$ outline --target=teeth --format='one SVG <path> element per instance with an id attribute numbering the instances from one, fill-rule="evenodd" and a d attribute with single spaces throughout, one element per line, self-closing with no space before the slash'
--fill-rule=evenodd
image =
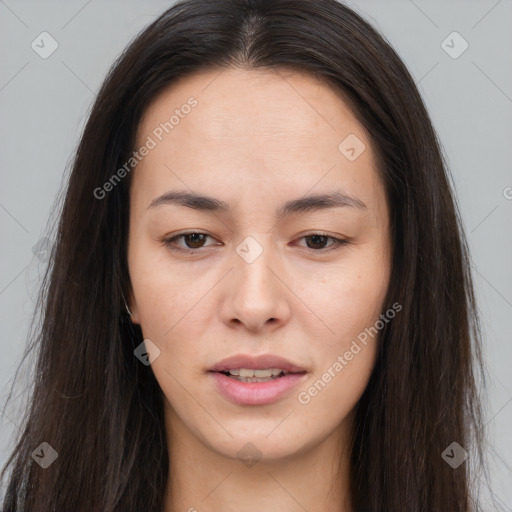
<path id="1" fill-rule="evenodd" d="M 261 382 L 267 382 L 278 378 L 280 377 L 273 377 L 275 376 L 269 377 L 260 378 L 254 377 L 247 377 L 233 376 L 229 378 L 231 378 L 239 381 L 248 383 Z"/>
<path id="2" fill-rule="evenodd" d="M 256 370 L 252 369 L 241 368 L 239 369 L 232 369 L 228 371 L 231 375 L 249 378 L 251 377 L 262 378 L 276 376 L 283 372 L 287 375 L 287 372 L 281 369 L 277 368 L 273 368 Z"/>

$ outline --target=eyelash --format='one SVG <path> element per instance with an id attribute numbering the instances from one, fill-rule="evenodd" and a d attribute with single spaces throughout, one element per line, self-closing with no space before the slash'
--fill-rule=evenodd
<path id="1" fill-rule="evenodd" d="M 163 241 L 164 246 L 171 250 L 178 252 L 190 254 L 197 253 L 203 248 L 192 249 L 179 246 L 173 246 L 172 244 L 178 239 L 188 235 L 204 235 L 210 237 L 207 233 L 195 232 L 189 232 L 181 233 L 165 239 Z M 331 236 L 324 233 L 318 232 L 303 236 L 300 239 L 316 236 L 324 237 L 333 241 L 334 242 L 330 247 L 319 249 L 314 249 L 306 247 L 306 249 L 315 253 L 326 253 L 339 248 L 344 245 L 348 245 L 349 241 L 345 239 L 342 239 Z"/>

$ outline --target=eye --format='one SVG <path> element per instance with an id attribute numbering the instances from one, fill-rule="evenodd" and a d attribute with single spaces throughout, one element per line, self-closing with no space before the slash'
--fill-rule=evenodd
<path id="1" fill-rule="evenodd" d="M 163 244 L 168 248 L 175 251 L 190 253 L 199 253 L 198 249 L 205 247 L 206 238 L 213 238 L 205 233 L 197 232 L 179 233 L 163 240 Z M 350 242 L 345 239 L 341 239 L 322 233 L 314 233 L 314 234 L 303 236 L 299 240 L 306 239 L 306 247 L 314 252 L 328 252 Z M 176 242 L 181 239 L 185 240 L 185 246 Z M 326 246 L 329 241 L 333 242 Z"/>
<path id="2" fill-rule="evenodd" d="M 300 238 L 306 240 L 306 244 L 307 248 L 312 250 L 316 252 L 328 252 L 337 248 L 342 245 L 348 244 L 350 242 L 345 239 L 341 239 L 334 237 L 321 233 L 316 233 L 309 235 Z M 333 242 L 326 247 L 329 240 Z"/>
<path id="3" fill-rule="evenodd" d="M 165 246 L 172 250 L 188 252 L 198 252 L 197 249 L 204 247 L 204 243 L 207 238 L 211 238 L 210 236 L 204 233 L 196 232 L 190 232 L 188 233 L 182 233 L 163 240 Z M 185 248 L 182 244 L 175 245 L 174 242 L 183 238 L 185 242 Z"/>

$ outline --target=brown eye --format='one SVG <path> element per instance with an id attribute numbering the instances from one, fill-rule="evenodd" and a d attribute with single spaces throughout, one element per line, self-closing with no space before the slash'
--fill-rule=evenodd
<path id="1" fill-rule="evenodd" d="M 183 238 L 186 242 L 187 248 L 189 248 L 193 249 L 202 247 L 206 237 L 206 235 L 199 233 L 192 233 L 190 234 L 182 235 Z"/>
<path id="2" fill-rule="evenodd" d="M 327 252 L 335 249 L 341 246 L 349 243 L 349 240 L 342 239 L 319 233 L 308 235 L 301 238 L 306 240 L 306 247 L 311 250 L 315 252 Z M 327 245 L 329 241 L 333 242 Z"/>
<path id="3" fill-rule="evenodd" d="M 177 251 L 194 252 L 198 252 L 197 250 L 208 246 L 205 246 L 205 242 L 207 238 L 212 238 L 208 235 L 203 233 L 195 232 L 190 233 L 185 233 L 179 234 L 163 240 L 164 245 L 170 249 Z M 176 242 L 181 239 L 184 239 L 184 244 Z"/>
<path id="4" fill-rule="evenodd" d="M 324 249 L 330 237 L 322 235 L 310 235 L 312 236 L 303 237 L 307 240 L 307 244 L 308 248 L 313 249 Z"/>

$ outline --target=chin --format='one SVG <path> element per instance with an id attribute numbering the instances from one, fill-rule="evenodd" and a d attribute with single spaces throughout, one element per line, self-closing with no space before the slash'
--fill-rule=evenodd
<path id="1" fill-rule="evenodd" d="M 284 428 L 284 423 L 279 425 L 280 421 L 262 421 L 258 427 L 257 422 L 245 423 L 246 430 L 242 432 L 237 432 L 230 428 L 229 422 L 225 422 L 226 429 L 232 433 L 234 437 L 225 436 L 213 438 L 209 436 L 204 440 L 209 448 L 218 454 L 229 459 L 237 459 L 249 467 L 257 462 L 271 464 L 291 460 L 307 452 L 317 444 L 321 442 L 323 436 L 311 435 L 303 431 L 298 436 L 296 429 Z"/>

